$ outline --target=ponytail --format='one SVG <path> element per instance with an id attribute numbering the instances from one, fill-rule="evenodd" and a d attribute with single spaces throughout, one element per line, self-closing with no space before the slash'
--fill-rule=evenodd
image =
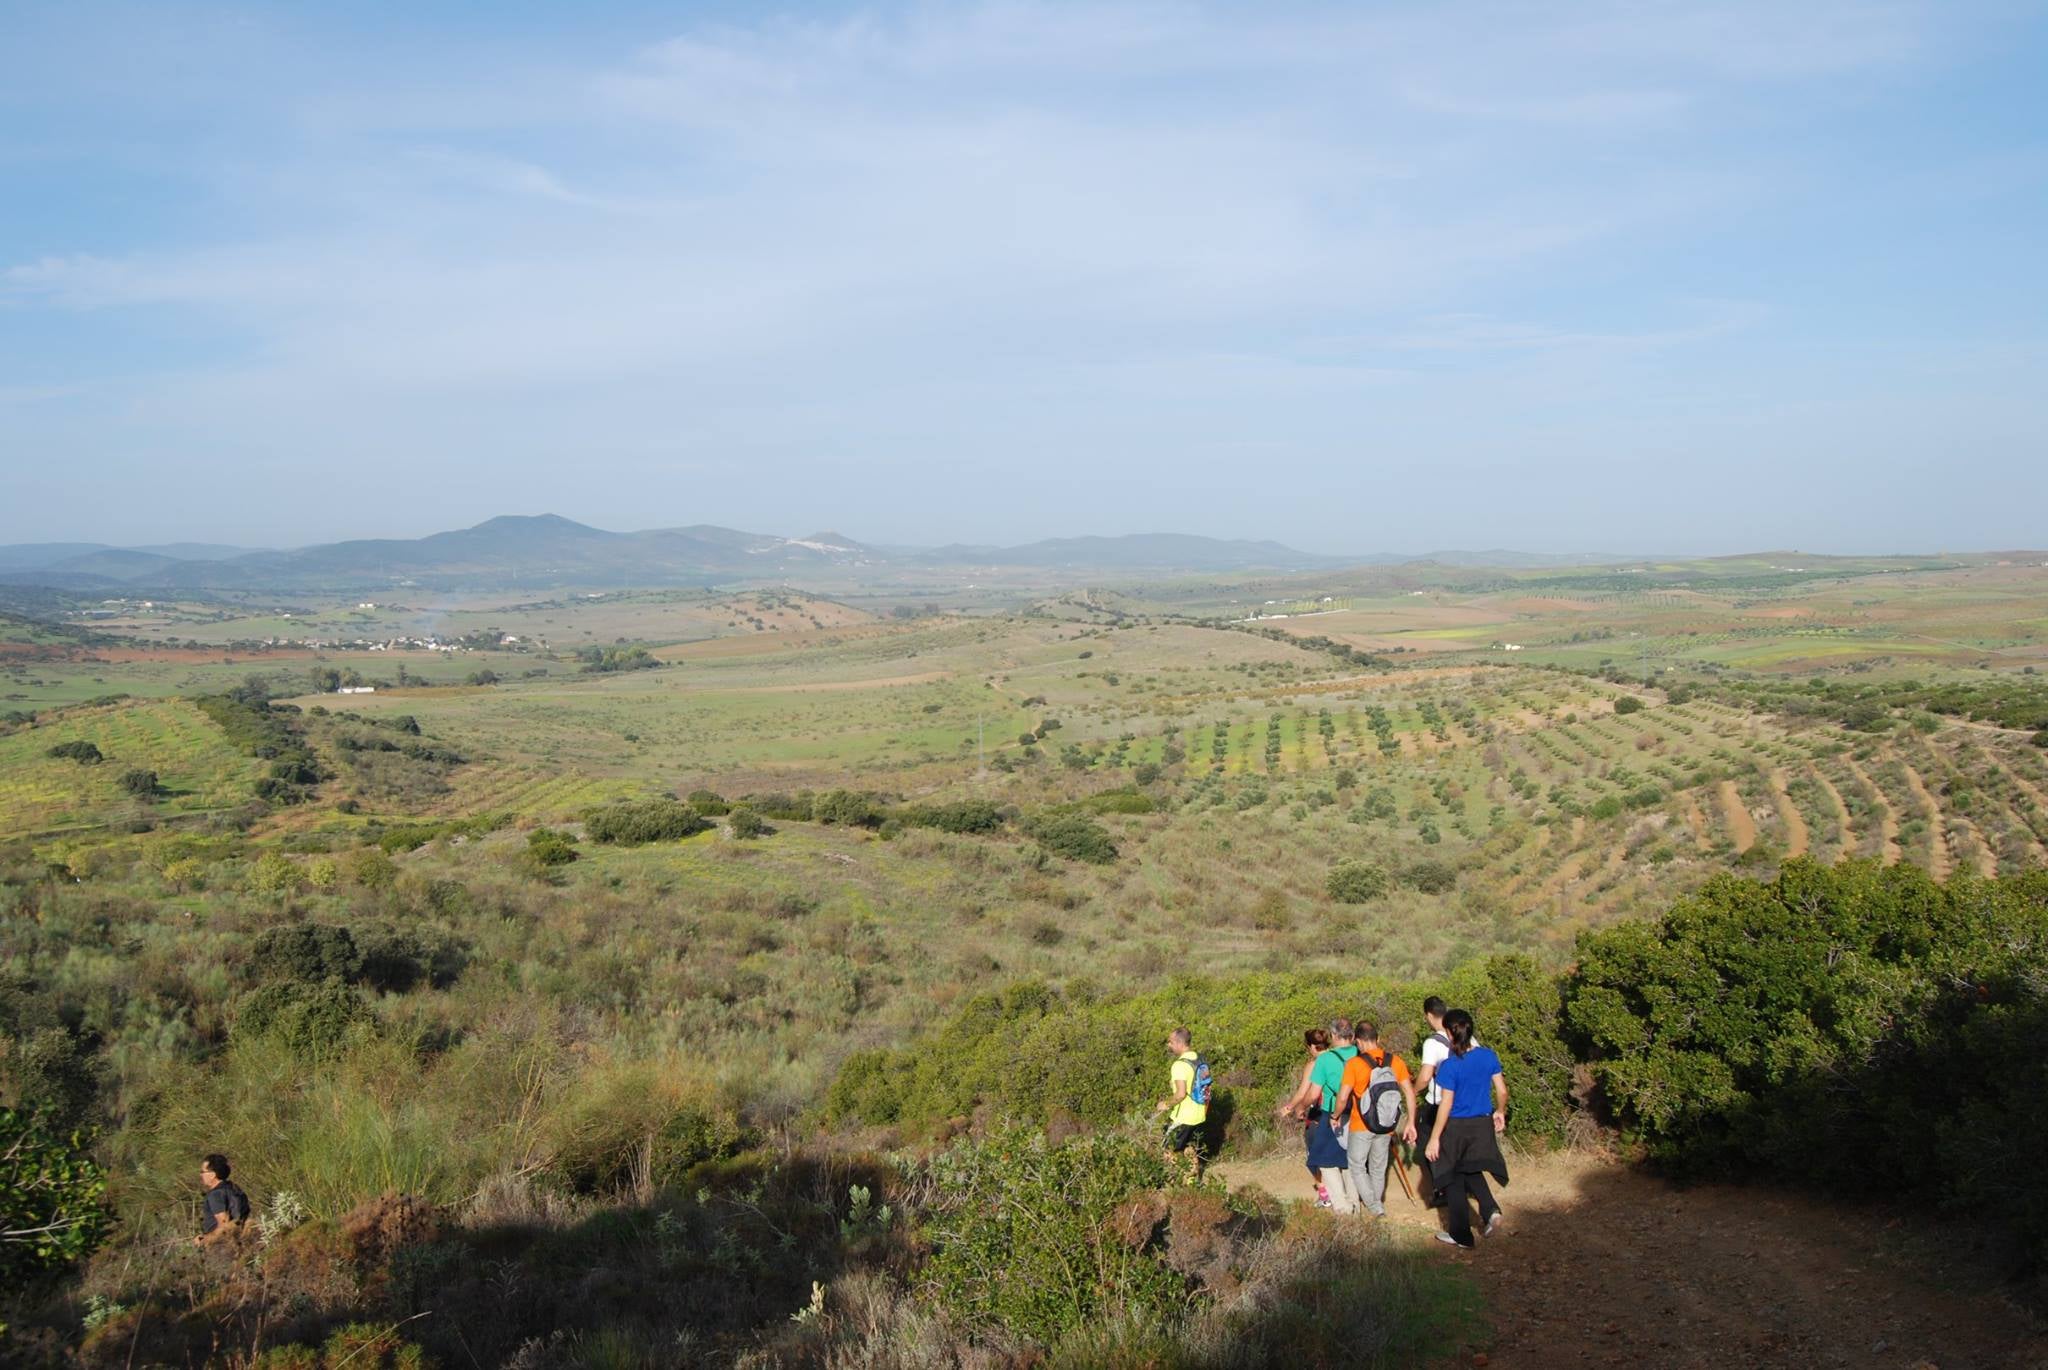
<path id="1" fill-rule="evenodd" d="M 1450 1053 L 1456 1056 L 1464 1056 L 1472 1046 L 1474 1023 L 1470 1013 L 1462 1009 L 1452 1009 L 1443 1015 L 1443 1029 L 1448 1039 Z"/>

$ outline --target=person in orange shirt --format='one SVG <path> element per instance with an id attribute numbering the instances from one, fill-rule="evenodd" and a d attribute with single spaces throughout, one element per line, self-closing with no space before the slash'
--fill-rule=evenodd
<path id="1" fill-rule="evenodd" d="M 1362 1019 L 1353 1025 L 1357 1054 L 1345 1065 L 1334 1113 L 1347 1122 L 1348 1177 L 1360 1203 L 1374 1216 L 1385 1217 L 1384 1198 L 1392 1141 L 1397 1132 L 1410 1146 L 1416 1142 L 1416 1095 L 1409 1069 L 1401 1057 L 1379 1045 L 1376 1023 Z"/>

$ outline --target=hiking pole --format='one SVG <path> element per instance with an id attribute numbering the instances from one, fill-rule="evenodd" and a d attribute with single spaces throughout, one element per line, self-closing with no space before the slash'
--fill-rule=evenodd
<path id="1" fill-rule="evenodd" d="M 1411 1205 L 1418 1203 L 1416 1194 L 1408 1175 L 1406 1165 L 1402 1157 L 1401 1149 L 1398 1144 L 1389 1149 L 1393 1168 L 1403 1190 Z"/>

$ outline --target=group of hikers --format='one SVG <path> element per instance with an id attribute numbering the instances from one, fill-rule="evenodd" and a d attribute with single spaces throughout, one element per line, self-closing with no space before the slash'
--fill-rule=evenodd
<path id="1" fill-rule="evenodd" d="M 1305 1061 L 1298 1084 L 1276 1108 L 1276 1117 L 1302 1127 L 1317 1207 L 1383 1217 L 1389 1168 L 1410 1187 L 1397 1142 L 1419 1153 L 1412 1160 L 1418 1176 L 1410 1197 L 1445 1214 L 1437 1240 L 1468 1249 L 1475 1245 L 1471 1207 L 1476 1202 L 1482 1234 L 1496 1235 L 1504 1219 L 1487 1177 L 1506 1185 L 1509 1176 L 1496 1138 L 1505 1130 L 1508 1093 L 1498 1055 L 1475 1040 L 1473 1015 L 1431 995 L 1421 1007 L 1430 1030 L 1421 1043 L 1419 1073 L 1382 1044 L 1375 1022 L 1342 1018 L 1304 1031 Z M 1171 1159 L 1191 1152 L 1198 1167 L 1205 1155 L 1213 1080 L 1210 1064 L 1195 1050 L 1190 1031 L 1182 1026 L 1168 1035 L 1170 1097 L 1156 1106 L 1168 1117 L 1164 1144 Z"/>
<path id="2" fill-rule="evenodd" d="M 1437 1240 L 1469 1249 L 1475 1245 L 1470 1206 L 1475 1200 L 1484 1236 L 1497 1233 L 1503 1217 L 1486 1177 L 1507 1184 L 1508 1174 L 1496 1137 L 1505 1130 L 1508 1093 L 1498 1055 L 1475 1040 L 1473 1015 L 1431 995 L 1421 1007 L 1430 1029 L 1420 1048 L 1421 1070 L 1413 1074 L 1405 1060 L 1382 1045 L 1375 1022 L 1342 1018 L 1304 1031 L 1305 1061 L 1298 1084 L 1276 1109 L 1276 1116 L 1302 1126 L 1317 1206 L 1384 1217 L 1386 1184 L 1390 1167 L 1409 1185 L 1396 1142 L 1419 1149 L 1412 1199 L 1444 1210 L 1446 1223 Z M 1166 1116 L 1165 1147 L 1170 1160 L 1190 1153 L 1197 1168 L 1204 1159 L 1214 1081 L 1210 1064 L 1195 1050 L 1190 1030 L 1179 1026 L 1168 1035 L 1170 1096 L 1156 1106 Z M 194 1244 L 204 1246 L 240 1233 L 249 1216 L 249 1200 L 231 1180 L 228 1158 L 211 1153 L 200 1164 L 205 1220 Z"/>

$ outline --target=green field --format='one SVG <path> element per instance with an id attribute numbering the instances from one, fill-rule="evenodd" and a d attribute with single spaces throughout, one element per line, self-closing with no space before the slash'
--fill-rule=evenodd
<path id="1" fill-rule="evenodd" d="M 918 1262 L 850 1206 L 853 1183 L 928 1206 L 933 1136 L 989 1132 L 1000 1109 L 939 1101 L 901 1127 L 841 1079 L 859 1065 L 1054 995 L 1084 1014 L 1162 998 L 1196 1020 L 1318 1000 L 1318 985 L 1407 1004 L 1421 988 L 1548 985 L 1600 929 L 1628 930 L 1727 873 L 1765 877 L 1849 858 L 1966 881 L 2048 867 L 2048 688 L 2035 673 L 2048 585 L 2028 568 L 1858 569 L 1788 583 L 1765 562 L 1721 569 L 1731 585 L 1612 588 L 1613 575 L 1407 571 L 1425 584 L 1271 582 L 1260 595 L 1344 608 L 1247 624 L 1210 611 L 1249 586 L 1140 586 L 1061 593 L 1012 613 L 875 615 L 808 599 L 654 592 L 458 611 L 546 623 L 557 642 L 445 653 L 188 646 L 190 623 L 153 638 L 18 633 L 0 664 L 0 885 L 7 897 L 0 1087 L 100 1127 L 121 1227 L 82 1286 L 116 1303 L 152 1299 L 137 1273 L 184 1220 L 191 1154 L 220 1145 L 248 1157 L 259 1202 L 306 1207 L 304 1247 L 326 1265 L 388 1189 L 424 1196 L 463 1255 L 507 1241 L 496 1278 L 516 1281 L 596 1247 L 644 1288 L 718 1290 L 717 1355 L 759 1345 L 829 1274 L 786 1256 L 799 1229 L 851 1261 Z M 1121 1037 L 1059 1044 L 1075 1071 L 1040 1093 L 1083 1100 L 1103 1136 L 1150 1156 L 1143 1086 L 1119 1073 L 1137 1046 Z M 1228 1128 L 1235 1153 L 1272 1145 L 1275 1078 L 1231 1077 L 1249 1105 Z M 228 1285 L 184 1284 L 195 1326 L 233 1322 Z M 225 645 L 280 626 L 270 607 L 205 625 Z M 1242 1243 L 1262 1258 L 1315 1237 L 1292 1216 Z M 855 1135 L 820 1112 L 835 1087 L 880 1121 Z M 367 695 L 314 691 L 319 672 L 348 668 L 380 683 Z M 644 845 L 610 844 L 626 811 L 667 827 Z M 1331 875 L 1363 866 L 1374 894 L 1339 903 Z M 1180 1000 L 1192 974 L 1222 987 L 1215 1005 Z M 808 1166 L 875 1165 L 822 1188 Z M 1376 1271 L 1387 1250 L 1345 1247 L 1342 1260 Z M 90 741 L 98 765 L 48 755 Z M 354 612 L 308 604 L 293 624 Z M 888 1317 L 924 1316 L 900 1289 Z M 466 1311 L 463 1338 L 495 1335 Z"/>

